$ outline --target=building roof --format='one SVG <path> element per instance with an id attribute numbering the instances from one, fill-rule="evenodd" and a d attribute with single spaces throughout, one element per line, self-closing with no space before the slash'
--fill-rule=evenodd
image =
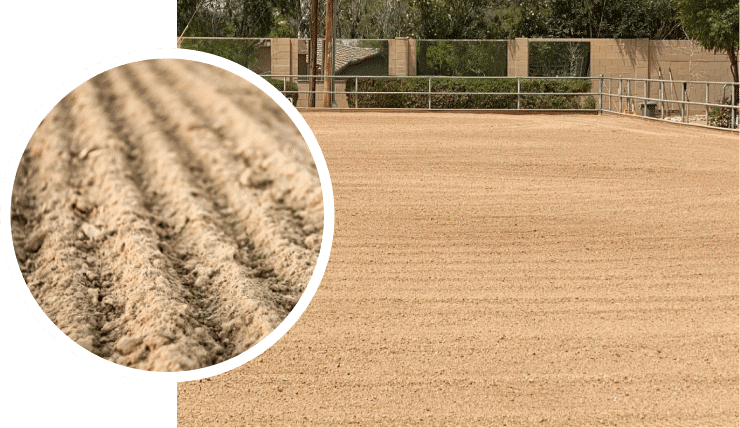
<path id="1" fill-rule="evenodd" d="M 339 74 L 344 68 L 380 54 L 382 49 L 378 48 L 368 48 L 351 46 L 339 43 L 335 44 L 335 74 Z M 324 54 L 323 48 L 324 44 L 324 40 L 318 40 L 317 53 L 317 63 L 319 67 L 322 67 Z"/>

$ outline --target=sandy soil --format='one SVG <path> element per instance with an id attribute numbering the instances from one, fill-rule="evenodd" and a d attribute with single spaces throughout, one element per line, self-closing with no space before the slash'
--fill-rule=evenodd
<path id="1" fill-rule="evenodd" d="M 208 65 L 180 60 L 153 60 L 115 68 L 80 86 L 57 105 L 39 127 L 25 151 L 16 178 L 12 201 L 12 231 L 18 262 L 31 292 L 48 317 L 67 335 L 88 350 L 117 364 L 153 371 L 191 370 L 215 364 L 242 353 L 272 331 L 289 313 L 307 285 L 317 259 L 323 228 L 323 201 L 317 172 L 306 143 L 285 113 L 267 96 L 242 78 Z"/>
<path id="2" fill-rule="evenodd" d="M 180 425 L 372 425 L 738 425 L 738 136 L 734 134 L 612 116 L 447 114 L 425 113 L 304 113 L 327 159 L 335 194 L 336 226 L 332 252 L 322 284 L 307 311 L 286 336 L 254 361 L 211 379 L 178 384 L 178 421 Z"/>

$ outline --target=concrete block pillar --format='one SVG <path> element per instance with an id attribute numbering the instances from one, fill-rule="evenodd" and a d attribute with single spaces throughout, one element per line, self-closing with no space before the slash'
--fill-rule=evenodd
<path id="1" fill-rule="evenodd" d="M 389 70 L 388 71 L 390 76 L 414 76 L 417 74 L 416 65 L 416 40 L 406 37 L 396 37 L 398 38 L 388 40 L 389 54 Z"/>
<path id="2" fill-rule="evenodd" d="M 408 76 L 417 76 L 417 50 L 416 39 L 410 38 L 408 40 Z"/>
<path id="3" fill-rule="evenodd" d="M 271 38 L 271 74 L 276 75 L 291 75 L 291 51 L 292 46 L 291 39 Z"/>
<path id="4" fill-rule="evenodd" d="M 298 75 L 298 65 L 299 43 L 299 39 L 290 39 L 290 75 Z M 295 80 L 295 78 L 291 78 L 291 80 Z"/>
<path id="5" fill-rule="evenodd" d="M 527 38 L 515 38 L 517 39 L 507 41 L 508 48 L 507 61 L 507 75 L 511 77 L 528 77 L 528 44 L 529 42 Z"/>
<path id="6" fill-rule="evenodd" d="M 408 37 L 396 37 L 398 38 L 388 40 L 389 46 L 389 75 L 394 76 L 408 76 L 408 64 L 409 50 Z"/>

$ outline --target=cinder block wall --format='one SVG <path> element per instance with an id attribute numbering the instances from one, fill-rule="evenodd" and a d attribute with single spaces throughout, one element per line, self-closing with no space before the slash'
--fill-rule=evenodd
<path id="1" fill-rule="evenodd" d="M 727 54 L 707 51 L 691 41 L 656 41 L 645 39 L 577 39 L 591 44 L 590 68 L 594 83 L 593 91 L 598 91 L 599 76 L 618 78 L 648 79 L 669 78 L 669 69 L 674 80 L 693 80 L 731 82 L 732 78 Z M 276 74 L 298 74 L 298 54 L 306 49 L 306 42 L 295 39 L 271 39 L 271 73 Z M 409 38 L 389 39 L 389 76 L 416 76 L 416 40 Z M 529 41 L 564 41 L 560 39 L 536 39 L 518 38 L 508 41 L 507 72 L 509 76 L 527 77 L 529 66 Z M 702 101 L 706 99 L 706 86 L 697 84 L 689 85 L 688 100 Z M 663 88 L 666 96 L 680 99 L 680 85 L 664 84 Z M 722 85 L 710 85 L 709 102 L 720 101 Z M 645 88 L 641 82 L 633 82 L 631 88 L 632 96 L 643 95 Z M 618 81 L 605 80 L 603 90 L 617 94 Z M 659 98 L 661 88 L 659 84 L 652 84 L 646 88 L 651 97 Z M 703 107 L 692 107 L 692 111 L 703 111 Z M 317 94 L 317 105 L 320 105 L 321 94 Z M 624 83 L 622 90 L 625 95 L 628 89 Z M 674 103 L 669 109 L 678 109 Z"/>
<path id="2" fill-rule="evenodd" d="M 611 39 L 590 39 L 591 47 L 591 65 L 590 63 L 591 76 L 597 76 L 637 78 L 644 79 L 651 78 L 649 64 L 649 39 L 633 39 L 629 40 Z"/>

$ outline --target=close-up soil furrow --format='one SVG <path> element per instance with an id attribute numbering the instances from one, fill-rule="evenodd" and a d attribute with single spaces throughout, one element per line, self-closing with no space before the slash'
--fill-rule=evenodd
<path id="1" fill-rule="evenodd" d="M 34 136 L 43 142 L 43 146 L 29 147 L 24 154 L 16 177 L 15 188 L 25 188 L 25 193 L 13 192 L 12 230 L 18 261 L 30 291 L 52 321 L 68 336 L 86 349 L 94 352 L 99 347 L 98 332 L 102 318 L 96 309 L 105 294 L 101 287 L 101 274 L 96 270 L 94 257 L 90 254 L 95 245 L 89 237 L 93 229 L 85 219 L 91 209 L 85 186 L 80 183 L 79 171 L 80 165 L 76 157 L 69 112 L 74 100 L 68 97 L 60 103 L 60 108 L 46 118 Z M 43 174 L 44 180 L 35 179 L 39 174 Z"/>
<path id="2" fill-rule="evenodd" d="M 242 161 L 260 168 L 263 172 L 247 181 L 260 187 L 260 183 L 270 183 L 271 196 L 277 206 L 284 206 L 304 218 L 312 228 L 323 222 L 322 200 L 312 188 L 317 180 L 314 175 L 315 165 L 306 148 L 297 149 L 294 143 L 296 137 L 294 132 L 281 132 L 263 128 L 258 121 L 249 122 L 239 119 L 255 107 L 244 103 L 242 108 L 225 97 L 206 96 L 210 93 L 218 92 L 220 88 L 204 82 L 200 85 L 205 94 L 198 94 L 184 89 L 199 82 L 198 74 L 191 74 L 183 67 L 173 67 L 166 61 L 145 63 L 162 79 L 162 83 L 169 83 L 175 88 L 183 103 L 189 107 L 200 117 L 206 118 L 220 132 L 236 145 L 233 155 Z M 255 142 L 269 141 L 272 145 L 269 153 L 262 149 L 255 149 Z M 232 94 L 246 93 L 231 89 Z M 258 146 L 269 147 L 261 142 Z"/>
<path id="3" fill-rule="evenodd" d="M 192 147 L 194 157 L 207 160 L 206 169 L 229 206 L 236 214 L 246 234 L 259 254 L 267 260 L 279 280 L 285 284 L 279 290 L 290 290 L 292 294 L 301 293 L 312 273 L 304 271 L 303 266 L 315 263 L 315 254 L 312 250 L 320 246 L 320 238 L 314 229 L 315 225 L 309 218 L 294 215 L 295 211 L 289 207 L 281 206 L 288 198 L 282 190 L 276 195 L 275 182 L 269 168 L 262 168 L 271 158 L 239 158 L 233 154 L 238 151 L 254 153 L 249 142 L 240 144 L 229 138 L 223 139 L 201 119 L 201 112 L 190 110 L 186 101 L 179 102 L 177 94 L 182 88 L 175 87 L 173 91 L 152 84 L 144 87 L 154 108 L 159 113 L 158 119 L 163 122 L 177 140 Z M 134 64 L 125 70 L 133 78 L 140 82 L 155 82 L 156 78 L 144 63 Z M 307 184 L 295 174 L 292 190 Z M 176 120 L 185 125 L 175 127 Z M 309 276 L 296 276 L 300 271 Z M 282 164 L 286 168 L 298 166 Z M 302 206 L 308 209 L 304 200 Z"/>
<path id="4" fill-rule="evenodd" d="M 148 108 L 140 89 L 136 89 L 123 78 L 118 70 L 112 70 L 105 76 L 101 76 L 112 93 L 129 95 L 119 96 L 111 106 L 111 110 L 119 112 L 121 119 L 130 121 L 123 126 L 131 134 L 131 140 L 142 153 L 147 171 L 148 187 L 160 190 L 158 205 L 164 210 L 170 207 L 183 207 L 180 211 L 163 212 L 164 221 L 169 223 L 171 229 L 176 224 L 183 224 L 170 248 L 179 258 L 191 258 L 207 265 L 221 267 L 204 278 L 198 278 L 193 285 L 193 292 L 206 319 L 204 323 L 213 326 L 216 340 L 223 338 L 240 352 L 249 348 L 252 344 L 266 335 L 286 316 L 292 305 L 285 310 L 281 301 L 276 301 L 269 288 L 277 281 L 269 278 L 260 278 L 264 266 L 248 250 L 248 240 L 236 234 L 232 225 L 236 222 L 232 210 L 223 204 L 213 190 L 213 181 L 205 174 L 207 170 L 189 149 L 157 128 L 158 120 Z M 191 275 L 202 276 L 185 265 L 181 269 L 192 270 Z M 239 278 L 246 282 L 247 287 L 240 284 Z M 239 319 L 246 314 L 250 319 Z M 238 262 L 246 259 L 247 265 Z M 229 288 L 223 284 L 235 284 Z M 204 300 L 202 296 L 209 296 L 209 300 Z"/>
<path id="5" fill-rule="evenodd" d="M 108 264 L 120 280 L 113 284 L 106 306 L 119 307 L 121 315 L 101 328 L 104 333 L 112 332 L 112 346 L 103 349 L 100 355 L 120 364 L 147 370 L 166 371 L 187 370 L 214 363 L 210 359 L 213 349 L 218 349 L 217 345 L 197 320 L 196 309 L 188 304 L 186 284 L 175 274 L 168 256 L 161 251 L 163 244 L 157 231 L 161 222 L 153 206 L 155 197 L 145 185 L 143 176 L 149 173 L 141 163 L 142 153 L 126 139 L 118 138 L 114 130 L 116 125 L 110 121 L 100 105 L 94 86 L 86 83 L 75 90 L 78 102 L 72 107 L 78 139 L 87 142 L 88 166 L 97 181 L 91 190 L 98 210 L 98 228 L 103 229 L 106 222 L 121 226 L 114 238 L 105 240 L 100 249 L 101 262 Z M 188 335 L 188 328 L 193 328 L 193 333 Z"/>
<path id="6" fill-rule="evenodd" d="M 152 371 L 180 371 L 201 368 L 222 362 L 244 352 L 273 331 L 294 307 L 313 272 L 319 248 L 305 246 L 306 230 L 321 235 L 323 224 L 281 221 L 274 204 L 261 190 L 238 183 L 245 166 L 234 162 L 229 141 L 207 121 L 196 116 L 175 96 L 163 97 L 156 76 L 132 70 L 137 67 L 126 65 L 99 75 L 76 89 L 52 110 L 34 135 L 22 159 L 13 191 L 12 230 L 19 265 L 33 296 L 50 319 L 68 336 L 100 357 L 125 366 Z M 308 181 L 304 196 L 322 198 L 317 173 Z M 252 150 L 261 150 L 268 158 L 278 146 L 268 140 L 252 141 Z M 242 85 L 247 92 L 254 86 L 232 74 L 230 85 Z M 283 235 L 302 236 L 300 247 L 287 240 Z M 323 204 L 303 200 L 301 206 L 322 209 Z M 290 121 L 279 126 L 296 128 Z M 253 97 L 270 99 L 260 92 Z M 218 80 L 228 76 L 217 72 Z M 175 90 L 203 90 L 194 87 Z M 248 114 L 242 120 L 253 121 Z"/>

